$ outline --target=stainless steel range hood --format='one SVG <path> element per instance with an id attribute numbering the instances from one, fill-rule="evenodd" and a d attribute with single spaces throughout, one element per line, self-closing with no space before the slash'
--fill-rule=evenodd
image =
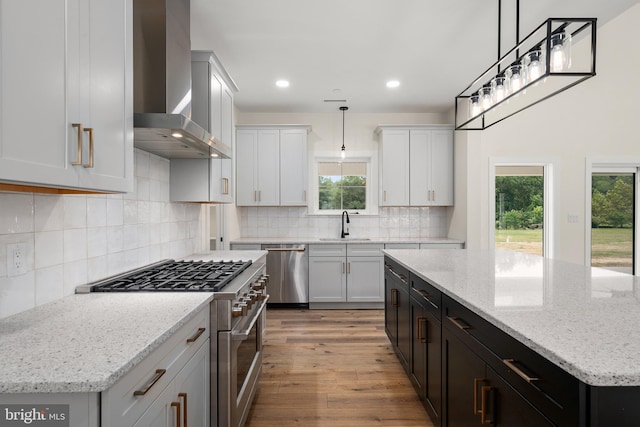
<path id="1" fill-rule="evenodd" d="M 204 158 L 208 157 L 231 158 L 231 149 L 219 140 L 219 136 L 209 134 L 207 130 L 191 120 L 191 57 L 190 42 L 190 0 L 135 0 L 134 5 L 134 145 L 138 148 L 166 158 Z"/>

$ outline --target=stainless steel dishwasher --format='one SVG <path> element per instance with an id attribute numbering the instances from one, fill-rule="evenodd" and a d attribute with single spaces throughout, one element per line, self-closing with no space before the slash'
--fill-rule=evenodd
<path id="1" fill-rule="evenodd" d="M 309 299 L 308 276 L 308 253 L 304 244 L 262 244 L 262 249 L 268 251 L 266 269 L 269 276 L 268 291 L 270 298 L 267 306 L 276 307 L 289 307 L 293 308 L 308 307 Z"/>

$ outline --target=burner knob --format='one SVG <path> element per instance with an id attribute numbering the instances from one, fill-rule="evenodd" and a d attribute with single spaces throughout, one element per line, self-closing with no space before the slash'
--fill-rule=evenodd
<path id="1" fill-rule="evenodd" d="M 241 300 L 245 305 L 246 306 L 250 309 L 253 304 L 254 300 L 249 296 L 245 296 L 247 297 L 243 297 Z"/>
<path id="2" fill-rule="evenodd" d="M 250 287 L 254 290 L 263 290 L 266 284 L 264 281 L 260 280 L 257 280 L 259 281 L 253 283 Z"/>
<path id="3" fill-rule="evenodd" d="M 232 309 L 232 317 L 239 317 L 243 316 L 247 314 L 247 305 L 243 303 L 238 303 L 234 305 Z"/>
<path id="4" fill-rule="evenodd" d="M 261 276 L 261 280 L 264 280 L 266 285 L 267 284 L 269 283 L 269 275 L 267 274 Z"/>

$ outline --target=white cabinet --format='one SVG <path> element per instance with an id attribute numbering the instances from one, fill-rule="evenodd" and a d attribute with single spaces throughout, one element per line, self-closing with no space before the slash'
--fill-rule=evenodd
<path id="1" fill-rule="evenodd" d="M 209 425 L 210 414 L 209 389 L 209 354 L 210 350 L 209 329 L 209 310 L 204 309 L 143 360 L 101 395 L 101 427 L 118 427 L 127 425 L 144 426 L 163 426 L 186 425 L 183 421 L 185 417 L 194 425 L 202 426 Z M 178 416 L 182 422 L 176 424 Z"/>
<path id="2" fill-rule="evenodd" d="M 409 160 L 410 156 L 409 149 L 409 132 L 405 130 L 385 130 L 381 132 L 380 151 L 380 162 L 381 168 L 380 172 L 381 180 L 381 206 L 409 206 Z"/>
<path id="3" fill-rule="evenodd" d="M 380 307 L 384 300 L 384 269 L 382 249 L 382 244 L 323 244 L 309 246 L 309 298 L 310 308 L 373 308 Z"/>
<path id="4" fill-rule="evenodd" d="M 307 162 L 307 134 L 310 128 L 306 126 L 236 126 L 236 205 L 241 206 L 302 206 L 306 205 L 308 173 Z"/>
<path id="5" fill-rule="evenodd" d="M 228 147 L 232 147 L 233 129 L 233 92 L 237 92 L 237 88 L 212 51 L 192 51 L 192 115 L 191 119 L 206 129 L 212 135 Z M 178 202 L 200 202 L 233 203 L 232 159 L 172 159 L 170 176 L 171 200 Z"/>
<path id="6" fill-rule="evenodd" d="M 16 1 L 0 0 L 0 38 L 14 43 L 3 43 L 0 49 L 0 160 L 0 181 L 17 184 L 62 188 L 120 192 L 131 191 L 133 187 L 133 111 L 132 0 L 32 0 Z"/>
<path id="7" fill-rule="evenodd" d="M 453 206 L 453 129 L 448 126 L 425 126 L 380 126 L 375 130 L 379 137 L 381 162 L 380 160 L 381 206 Z"/>

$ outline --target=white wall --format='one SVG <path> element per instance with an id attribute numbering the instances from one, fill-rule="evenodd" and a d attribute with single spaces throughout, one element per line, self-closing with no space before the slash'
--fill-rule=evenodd
<path id="1" fill-rule="evenodd" d="M 554 258 L 584 264 L 585 244 L 585 221 L 590 221 L 588 213 L 584 212 L 586 187 L 585 182 L 585 158 L 590 157 L 640 157 L 640 140 L 637 129 L 638 105 L 640 98 L 640 49 L 636 46 L 640 36 L 640 3 L 598 29 L 597 62 L 597 76 L 482 132 L 456 132 L 456 155 L 466 152 L 466 158 L 456 160 L 456 194 L 465 193 L 466 201 L 457 200 L 451 219 L 450 236 L 458 237 L 466 232 L 467 248 L 487 248 L 489 244 L 489 158 L 552 158 L 558 160 L 553 188 L 558 202 L 555 214 Z M 568 215 L 579 215 L 579 223 L 568 223 Z M 467 186 L 458 190 L 458 184 Z"/>
<path id="2" fill-rule="evenodd" d="M 103 195 L 49 195 L 29 193 L 0 193 L 0 318 L 43 304 L 73 293 L 76 286 L 167 258 L 180 258 L 203 249 L 201 232 L 204 209 L 202 205 L 169 203 L 169 160 L 136 149 L 135 158 L 135 189 L 134 193 Z M 27 273 L 19 276 L 7 277 L 6 245 L 19 242 L 26 245 L 25 261 Z"/>

